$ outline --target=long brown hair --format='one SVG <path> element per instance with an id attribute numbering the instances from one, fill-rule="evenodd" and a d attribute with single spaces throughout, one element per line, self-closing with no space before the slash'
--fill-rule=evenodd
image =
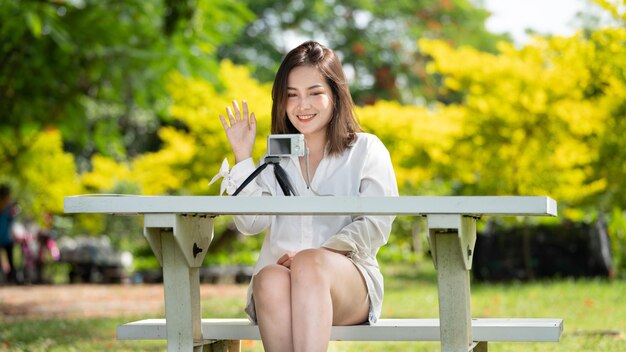
<path id="1" fill-rule="evenodd" d="M 325 79 L 333 94 L 333 113 L 327 129 L 327 138 L 329 145 L 329 155 L 335 155 L 341 153 L 353 143 L 356 138 L 356 133 L 362 130 L 355 116 L 353 102 L 341 63 L 333 51 L 314 41 L 307 41 L 290 51 L 283 60 L 276 75 L 272 91 L 272 119 L 271 134 L 299 133 L 287 117 L 286 108 L 288 85 L 288 76 L 292 69 L 299 66 L 308 66 L 315 67 Z"/>

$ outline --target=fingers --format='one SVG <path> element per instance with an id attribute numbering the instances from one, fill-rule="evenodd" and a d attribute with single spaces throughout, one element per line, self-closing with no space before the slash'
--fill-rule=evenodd
<path id="1" fill-rule="evenodd" d="M 289 259 L 289 258 L 288 254 L 286 254 L 282 255 L 277 261 L 277 264 L 282 265 L 283 263 Z"/>
<path id="2" fill-rule="evenodd" d="M 249 113 L 248 109 L 248 105 L 246 101 L 247 100 L 242 100 L 243 111 L 243 115 L 242 118 L 246 120 L 248 120 Z"/>
<path id="3" fill-rule="evenodd" d="M 232 109 L 231 111 L 230 107 L 226 107 L 226 112 L 231 126 L 235 124 L 236 121 L 233 114 Z"/>
<path id="4" fill-rule="evenodd" d="M 239 106 L 236 100 L 232 100 L 234 101 L 232 103 L 234 112 L 236 120 L 237 121 L 239 121 L 243 119 Z"/>
<path id="5" fill-rule="evenodd" d="M 226 130 L 229 128 L 228 122 L 227 124 L 225 117 L 223 115 L 219 115 L 220 120 L 225 131 Z"/>
<path id="6" fill-rule="evenodd" d="M 287 253 L 286 253 L 277 260 L 277 264 L 280 265 L 281 265 L 287 268 L 290 268 L 294 255 L 295 257 L 295 252 L 289 252 Z"/>
<path id="7" fill-rule="evenodd" d="M 243 114 L 236 99 L 234 100 L 232 102 L 232 107 L 226 107 L 226 115 L 228 116 L 230 124 L 232 124 L 242 120 L 248 120 L 249 114 L 249 110 L 247 102 L 244 100 L 242 100 Z"/>
<path id="8" fill-rule="evenodd" d="M 219 115 L 220 120 L 225 130 L 231 127 L 241 121 L 245 121 L 252 127 L 256 127 L 256 117 L 254 113 L 249 114 L 249 108 L 246 100 L 242 100 L 242 108 L 239 107 L 237 100 L 232 100 L 232 107 L 228 106 L 226 108 L 226 116 L 222 115 Z"/>
<path id="9" fill-rule="evenodd" d="M 291 267 L 292 259 L 290 258 L 284 262 L 283 262 L 278 265 L 281 265 L 287 268 L 290 268 Z"/>

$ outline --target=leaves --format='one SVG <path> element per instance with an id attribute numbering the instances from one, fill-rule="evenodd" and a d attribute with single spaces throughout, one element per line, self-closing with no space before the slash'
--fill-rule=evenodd
<path id="1" fill-rule="evenodd" d="M 69 189 L 68 184 L 77 185 L 76 169 L 89 170 L 84 177 L 87 188 L 94 191 L 115 189 L 117 180 L 128 180 L 130 174 L 143 174 L 129 179 L 145 184 L 147 192 L 160 193 L 179 187 L 185 179 L 147 177 L 145 167 L 157 172 L 175 162 L 156 168 L 148 156 L 138 159 L 133 167 L 123 161 L 159 148 L 159 136 L 166 144 L 181 142 L 166 129 L 157 137 L 156 132 L 160 126 L 168 124 L 166 83 L 171 72 L 178 71 L 213 81 L 218 67 L 215 48 L 233 37 L 253 15 L 244 7 L 229 0 L 184 2 L 130 0 L 120 1 L 17 1 L 0 1 L 0 134 L 0 161 L 1 179 L 16 185 L 15 193 L 25 200 L 25 212 L 38 217 L 43 210 L 62 212 L 58 187 L 68 195 L 80 192 L 80 187 Z M 58 135 L 48 146 L 50 150 L 44 151 L 38 143 L 51 129 Z M 166 16 L 177 6 L 187 7 L 186 15 L 175 18 Z M 43 187 L 37 175 L 48 175 L 49 187 Z M 173 27 L 166 37 L 163 33 L 166 18 Z M 170 161 L 179 156 L 164 155 Z"/>
<path id="2" fill-rule="evenodd" d="M 255 77 L 263 82 L 271 82 L 282 58 L 300 40 L 315 39 L 336 50 L 350 74 L 352 92 L 358 104 L 372 104 L 379 100 L 396 100 L 406 103 L 455 99 L 439 93 L 437 78 L 424 76 L 425 57 L 417 48 L 415 38 L 441 38 L 457 44 L 471 45 L 487 51 L 495 51 L 495 41 L 506 37 L 490 33 L 485 28 L 484 23 L 489 13 L 468 0 L 426 1 L 398 0 L 382 4 L 378 1 L 370 0 L 342 1 L 255 1 L 244 1 L 256 16 L 234 42 L 220 47 L 220 57 L 232 60 L 238 64 L 251 66 Z"/>

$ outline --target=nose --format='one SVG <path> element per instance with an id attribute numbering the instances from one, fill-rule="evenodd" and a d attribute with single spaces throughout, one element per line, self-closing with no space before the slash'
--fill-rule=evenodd
<path id="1" fill-rule="evenodd" d="M 310 101 L 308 97 L 303 97 L 300 101 L 299 105 L 299 109 L 302 110 L 306 110 L 310 108 L 311 106 Z"/>

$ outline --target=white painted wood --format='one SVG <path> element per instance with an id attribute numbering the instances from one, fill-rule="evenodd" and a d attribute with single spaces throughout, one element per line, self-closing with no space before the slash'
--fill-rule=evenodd
<path id="1" fill-rule="evenodd" d="M 465 267 L 464 256 L 465 249 L 461 247 L 458 234 L 454 232 L 442 232 L 430 231 L 431 240 L 436 243 L 437 259 L 436 258 L 438 281 L 439 315 L 441 323 L 441 352 L 467 352 L 472 341 L 471 326 L 470 285 L 469 270 Z"/>
<path id="2" fill-rule="evenodd" d="M 201 351 L 201 348 L 194 348 L 194 341 L 202 340 L 201 327 L 201 312 L 199 292 L 199 268 L 189 268 L 187 261 L 176 244 L 172 231 L 161 231 L 161 243 L 163 258 L 163 267 L 165 302 L 165 314 L 169 321 L 166 331 L 168 352 L 191 351 Z"/>
<path id="3" fill-rule="evenodd" d="M 143 233 L 145 237 L 155 256 L 159 262 L 162 268 L 163 266 L 163 257 L 161 243 L 161 232 L 162 228 L 150 228 L 144 226 Z"/>
<path id="4" fill-rule="evenodd" d="M 206 255 L 209 246 L 213 238 L 213 218 L 203 215 L 189 214 L 191 215 L 184 214 L 180 215 L 176 215 L 176 220 L 174 230 L 174 237 L 187 262 L 190 267 L 200 267 Z"/>
<path id="5" fill-rule="evenodd" d="M 144 233 L 163 268 L 166 307 L 168 351 L 191 351 L 197 349 L 201 342 L 212 338 L 200 324 L 199 284 L 198 269 L 212 236 L 212 216 L 242 214 L 300 215 L 402 215 L 427 216 L 431 224 L 440 223 L 429 227 L 429 237 L 433 244 L 439 282 L 441 327 L 435 328 L 442 338 L 442 350 L 447 351 L 468 350 L 472 339 L 479 338 L 470 327 L 469 274 L 475 238 L 475 218 L 485 215 L 510 216 L 557 216 L 556 202 L 548 197 L 501 196 L 437 197 L 229 197 L 204 196 L 144 196 L 92 195 L 65 197 L 65 213 L 104 213 L 122 215 L 145 215 Z M 333 327 L 333 338 L 343 340 L 360 336 L 359 340 L 370 340 L 371 327 Z M 377 326 L 375 331 L 385 330 L 380 340 L 398 340 L 398 327 Z M 413 337 L 431 330 L 432 326 L 419 328 L 411 325 Z M 517 335 L 511 329 L 497 333 Z M 232 326 L 225 331 L 241 332 Z M 220 327 L 211 326 L 209 334 Z M 194 245 L 202 250 L 194 254 Z M 497 331 L 502 327 L 496 326 L 489 329 Z"/>
<path id="6" fill-rule="evenodd" d="M 176 213 L 161 213 L 159 214 L 144 214 L 144 228 L 173 228 L 176 224 Z"/>
<path id="7" fill-rule="evenodd" d="M 200 267 L 206 255 L 209 246 L 213 237 L 213 218 L 205 215 L 189 214 L 144 214 L 144 234 L 153 252 L 163 267 L 162 250 L 160 239 L 160 231 L 164 229 L 173 231 L 176 242 L 190 267 Z"/>
<path id="8" fill-rule="evenodd" d="M 444 214 L 433 214 L 427 216 L 428 236 L 434 263 L 437 269 L 438 281 L 439 313 L 441 321 L 441 346 L 443 352 L 466 352 L 472 342 L 471 327 L 470 281 L 469 274 L 476 237 L 476 221 L 474 217 Z"/>
<path id="9" fill-rule="evenodd" d="M 524 196 L 432 196 L 368 197 L 232 197 L 206 196 L 104 196 L 87 195 L 79 196 L 65 197 L 64 209 L 66 213 L 150 214 L 160 213 L 224 215 L 241 214 L 331 215 L 335 214 L 370 215 L 415 215 L 440 214 L 483 215 L 508 215 L 517 216 L 528 215 L 543 216 L 548 215 L 557 216 L 556 203 L 552 198 L 541 196 L 534 197 Z"/>
<path id="10" fill-rule="evenodd" d="M 376 325 L 336 326 L 332 328 L 331 339 L 335 341 L 440 341 L 440 328 L 438 319 L 380 319 Z M 472 320 L 472 333 L 475 341 L 504 342 L 559 342 L 563 328 L 563 321 L 559 319 L 503 319 L 481 318 Z M 260 340 L 258 326 L 245 319 L 202 319 L 202 327 L 204 340 Z M 166 338 L 166 319 L 146 319 L 125 324 L 118 326 L 117 333 L 118 339 L 127 340 L 158 340 Z"/>
<path id="11" fill-rule="evenodd" d="M 457 233 L 461 248 L 463 249 L 462 255 L 466 270 L 471 270 L 476 239 L 476 218 L 457 214 L 431 214 L 426 216 L 428 227 L 428 238 L 430 249 L 435 267 L 437 269 L 437 244 L 434 240 L 432 234 L 438 232 L 453 232 Z"/>

